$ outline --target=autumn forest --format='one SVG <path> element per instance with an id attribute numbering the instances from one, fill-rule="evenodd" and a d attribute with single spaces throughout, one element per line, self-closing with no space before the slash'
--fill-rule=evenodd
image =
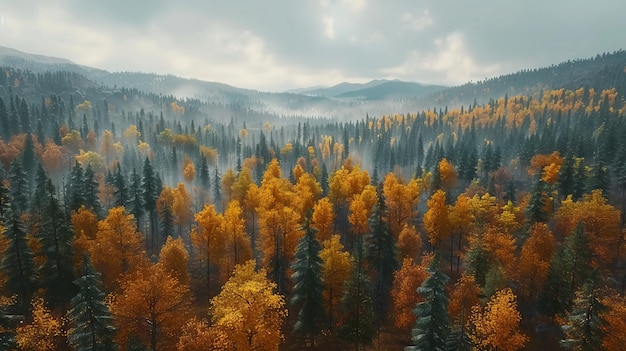
<path id="1" fill-rule="evenodd" d="M 402 98 L 386 104 L 415 109 L 349 118 L 287 115 L 254 108 L 264 96 L 230 94 L 228 102 L 156 93 L 113 84 L 69 70 L 0 66 L 0 350 L 404 350 L 622 350 L 626 341 L 626 218 L 626 53 L 622 51 L 460 86 L 418 98 Z M 294 104 L 307 97 L 275 95 Z M 353 100 L 348 103 L 360 110 L 370 106 Z"/>

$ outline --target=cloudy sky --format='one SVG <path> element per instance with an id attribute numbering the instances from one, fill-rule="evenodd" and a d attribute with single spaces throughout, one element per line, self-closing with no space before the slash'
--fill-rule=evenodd
<path id="1" fill-rule="evenodd" d="M 185 77 L 221 82 L 241 87 L 273 91 L 320 85 L 331 85 L 344 81 L 361 82 L 381 78 L 391 78 L 435 84 L 457 85 L 527 68 L 540 67 L 570 59 L 591 57 L 598 53 L 626 49 L 625 21 L 626 0 L 537 0 L 515 1 L 493 0 L 237 0 L 225 1 L 203 0 L 110 0 L 102 1 L 80 0 L 3 0 L 0 4 L 0 45 L 31 53 L 67 58 L 77 63 L 115 71 L 138 71 L 173 74 Z"/>

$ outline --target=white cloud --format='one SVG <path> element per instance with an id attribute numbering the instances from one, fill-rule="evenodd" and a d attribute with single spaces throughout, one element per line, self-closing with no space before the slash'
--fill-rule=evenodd
<path id="1" fill-rule="evenodd" d="M 453 85 L 463 83 L 468 81 L 481 79 L 498 71 L 500 67 L 496 65 L 490 66 L 482 66 L 475 61 L 465 44 L 463 34 L 456 32 L 449 35 L 443 39 L 439 38 L 434 41 L 435 48 L 434 52 L 428 51 L 426 53 L 415 50 L 411 51 L 403 63 L 398 66 L 382 69 L 381 71 L 385 74 L 403 79 L 411 79 L 441 84 Z"/>
<path id="2" fill-rule="evenodd" d="M 405 22 L 408 27 L 413 30 L 419 32 L 432 25 L 434 22 L 433 18 L 430 15 L 428 10 L 424 10 L 421 16 L 417 17 L 410 13 L 405 13 L 402 17 L 402 21 Z"/>
<path id="3" fill-rule="evenodd" d="M 335 39 L 335 30 L 334 21 L 333 17 L 329 16 L 325 16 L 323 19 L 324 29 L 324 34 L 327 38 L 331 39 Z"/>

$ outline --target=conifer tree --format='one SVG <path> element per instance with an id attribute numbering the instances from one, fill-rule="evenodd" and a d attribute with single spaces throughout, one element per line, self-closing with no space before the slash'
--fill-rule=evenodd
<path id="1" fill-rule="evenodd" d="M 375 316 L 371 296 L 371 284 L 367 275 L 360 266 L 359 262 L 353 266 L 350 278 L 345 284 L 344 289 L 345 293 L 342 299 L 341 309 L 345 316 L 344 323 L 340 328 L 339 333 L 340 337 L 346 340 L 354 343 L 357 349 L 372 342 L 375 331 L 374 326 Z"/>
<path id="2" fill-rule="evenodd" d="M 80 164 L 76 161 L 74 166 L 71 171 L 70 176 L 70 180 L 67 185 L 66 196 L 66 200 L 69 211 L 76 211 L 83 205 L 84 201 L 84 177 L 82 168 Z"/>
<path id="3" fill-rule="evenodd" d="M 87 255 L 83 261 L 82 276 L 74 281 L 78 288 L 78 293 L 72 299 L 72 308 L 68 312 L 67 317 L 69 322 L 72 327 L 69 331 L 68 336 L 68 340 L 70 344 L 75 350 L 94 351 L 107 351 L 116 349 L 113 339 L 116 329 L 113 324 L 113 317 L 109 308 L 105 302 L 105 295 L 101 288 L 100 274 L 95 272 Z"/>
<path id="4" fill-rule="evenodd" d="M 29 204 L 29 194 L 30 194 L 28 186 L 27 176 L 20 162 L 17 158 L 12 163 L 9 172 L 9 180 L 11 193 L 11 197 L 13 206 L 12 207 L 13 211 L 20 215 L 28 210 Z"/>
<path id="5" fill-rule="evenodd" d="M 395 241 L 392 235 L 386 219 L 386 207 L 382 195 L 378 195 L 378 203 L 374 208 L 372 215 L 369 220 L 370 233 L 366 238 L 366 259 L 374 270 L 374 308 L 377 315 L 377 320 L 381 321 L 387 313 L 387 308 L 389 295 L 393 282 L 393 274 L 399 267 L 399 263 L 397 259 L 397 250 Z"/>
<path id="6" fill-rule="evenodd" d="M 128 190 L 125 177 L 121 170 L 119 163 L 117 169 L 113 177 L 113 183 L 115 188 L 114 193 L 114 198 L 113 207 L 119 207 L 121 206 L 126 208 L 130 201 L 130 193 Z"/>
<path id="7" fill-rule="evenodd" d="M 417 305 L 414 312 L 417 318 L 412 337 L 413 345 L 406 348 L 408 350 L 425 350 L 442 351 L 446 349 L 446 342 L 449 331 L 449 318 L 447 313 L 448 299 L 445 293 L 445 285 L 449 279 L 438 267 L 439 257 L 435 256 L 429 268 L 430 275 L 418 289 L 418 293 L 423 296 L 424 301 Z"/>
<path id="8" fill-rule="evenodd" d="M 159 181 L 158 176 L 156 175 L 149 159 L 146 157 L 144 161 L 142 183 L 142 192 L 144 208 L 148 212 L 151 234 L 152 239 L 147 242 L 147 244 L 153 243 L 156 239 L 158 235 L 157 232 L 157 200 L 162 190 Z"/>
<path id="9" fill-rule="evenodd" d="M 566 337 L 561 342 L 562 347 L 569 350 L 577 350 L 586 351 L 601 350 L 606 322 L 601 315 L 607 308 L 601 301 L 593 281 L 587 281 L 582 288 L 577 291 L 573 306 L 571 311 L 567 316 L 565 322 L 561 327 Z"/>
<path id="10" fill-rule="evenodd" d="M 54 186 L 52 184 L 51 180 L 48 180 L 46 197 L 40 233 L 39 235 L 41 246 L 45 261 L 40 268 L 41 276 L 43 280 L 43 285 L 46 289 L 48 303 L 54 305 L 69 302 L 75 290 L 73 283 L 73 232 L 58 199 L 56 198 Z"/>
<path id="11" fill-rule="evenodd" d="M 32 295 L 36 289 L 36 271 L 34 255 L 29 245 L 27 235 L 24 229 L 22 221 L 18 212 L 11 210 L 6 213 L 5 229 L 3 234 L 8 242 L 7 248 L 3 255 L 0 267 L 7 279 L 4 285 L 4 289 L 8 294 L 17 296 L 17 305 L 22 312 L 27 311 Z"/>
<path id="12" fill-rule="evenodd" d="M 291 277 L 294 283 L 293 294 L 291 300 L 291 304 L 299 310 L 297 320 L 294 326 L 294 330 L 298 333 L 306 337 L 316 337 L 320 332 L 325 321 L 325 315 L 323 306 L 322 283 L 321 279 L 322 261 L 319 255 L 322 248 L 314 233 L 316 232 L 310 225 L 310 216 L 306 218 L 303 228 L 305 234 L 299 241 L 294 258 L 294 262 L 291 267 L 294 272 Z"/>
<path id="13" fill-rule="evenodd" d="M 83 185 L 84 189 L 83 194 L 85 207 L 91 210 L 95 214 L 100 218 L 103 214 L 103 209 L 100 201 L 99 194 L 99 185 L 95 177 L 95 174 L 90 164 L 88 164 L 86 169 L 84 173 L 84 180 Z"/>
<path id="14" fill-rule="evenodd" d="M 130 199 L 129 206 L 129 212 L 133 214 L 135 218 L 138 229 L 142 226 L 140 225 L 142 215 L 143 217 L 144 205 L 144 200 L 142 188 L 142 183 L 141 176 L 137 173 L 135 168 L 133 168 L 130 178 L 130 186 L 129 190 L 130 194 L 129 199 Z"/>
<path id="15" fill-rule="evenodd" d="M 546 186 L 542 179 L 539 179 L 536 184 L 531 196 L 528 206 L 526 209 L 527 219 L 531 225 L 532 224 L 538 222 L 546 223 L 549 219 L 549 215 L 546 211 L 547 200 L 547 196 L 545 193 Z"/>
<path id="16" fill-rule="evenodd" d="M 11 205 L 11 200 L 10 189 L 7 187 L 6 176 L 3 165 L 0 164 L 0 223 L 4 223 L 7 219 L 7 215 Z"/>

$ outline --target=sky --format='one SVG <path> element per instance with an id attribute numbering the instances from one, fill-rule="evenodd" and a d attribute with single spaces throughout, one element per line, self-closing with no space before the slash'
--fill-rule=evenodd
<path id="1" fill-rule="evenodd" d="M 530 0 L 522 1 L 484 0 L 235 0 L 226 1 L 204 0 L 3 0 L 0 4 L 0 45 L 30 53 L 66 58 L 80 64 L 115 71 L 140 71 L 194 78 L 265 91 L 277 91 L 316 86 L 330 86 L 344 81 L 365 82 L 374 79 L 396 79 L 432 84 L 457 85 L 530 68 L 544 67 L 571 59 L 588 58 L 600 53 L 626 49 L 625 21 L 626 0 Z"/>

